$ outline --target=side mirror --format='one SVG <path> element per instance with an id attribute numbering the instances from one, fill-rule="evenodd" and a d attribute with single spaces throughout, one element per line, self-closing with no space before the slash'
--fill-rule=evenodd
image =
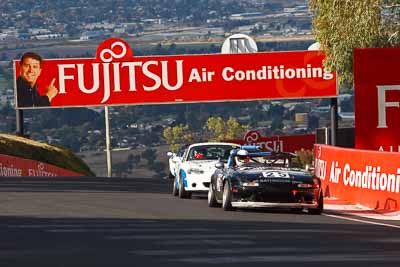
<path id="1" fill-rule="evenodd" d="M 305 166 L 305 170 L 309 172 L 312 172 L 313 173 L 315 169 L 314 167 L 309 165 L 310 164 L 306 164 Z"/>
<path id="2" fill-rule="evenodd" d="M 174 156 L 173 155 L 173 153 L 171 152 L 167 152 L 167 156 L 170 157 Z"/>
<path id="3" fill-rule="evenodd" d="M 220 161 L 221 162 L 217 162 L 215 165 L 216 168 L 219 169 L 223 169 L 224 167 L 224 163 Z"/>

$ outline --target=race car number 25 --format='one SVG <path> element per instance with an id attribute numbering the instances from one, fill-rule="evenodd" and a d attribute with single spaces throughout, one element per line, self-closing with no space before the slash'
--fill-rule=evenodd
<path id="1" fill-rule="evenodd" d="M 262 173 L 263 177 L 268 178 L 290 178 L 289 174 L 285 172 L 269 171 L 268 172 L 264 172 Z"/>

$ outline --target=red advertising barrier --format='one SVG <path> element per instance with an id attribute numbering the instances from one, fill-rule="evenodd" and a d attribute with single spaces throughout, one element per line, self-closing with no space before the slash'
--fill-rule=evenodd
<path id="1" fill-rule="evenodd" d="M 303 149 L 308 150 L 312 150 L 315 143 L 316 138 L 314 134 L 295 135 L 283 136 L 272 136 L 264 137 L 260 135 L 257 131 L 248 131 L 243 139 L 226 140 L 227 142 L 231 142 L 243 145 L 247 144 L 252 145 L 260 146 L 263 150 L 279 152 L 294 152 Z"/>
<path id="2" fill-rule="evenodd" d="M 382 152 L 367 150 L 346 149 L 324 145 L 315 145 L 315 155 L 314 159 L 315 175 L 322 180 L 323 189 L 325 194 L 351 202 L 355 204 L 360 204 L 378 210 L 392 211 L 396 210 L 400 210 L 400 153 Z"/>
<path id="3" fill-rule="evenodd" d="M 356 148 L 395 152 L 400 152 L 400 77 L 399 73 L 400 67 L 400 48 L 381 48 L 359 49 L 354 49 L 354 75 L 355 97 L 355 138 Z"/>
<path id="4" fill-rule="evenodd" d="M 40 177 L 51 176 L 55 177 L 60 176 L 84 176 L 81 174 L 77 173 L 54 166 L 37 161 L 24 159 L 16 157 L 0 154 L 0 177 L 6 177 L 33 176 Z"/>
<path id="5" fill-rule="evenodd" d="M 43 60 L 40 65 L 37 55 L 28 54 L 23 63 L 14 60 L 15 87 L 17 108 L 90 106 L 103 105 L 128 105 L 193 102 L 235 101 L 267 99 L 308 98 L 337 97 L 336 73 L 328 71 L 323 65 L 325 55 L 317 51 L 267 52 L 244 54 L 218 54 L 134 57 L 128 43 L 122 39 L 112 38 L 103 42 L 98 48 L 96 58 L 90 59 L 65 59 Z M 31 94 L 37 90 L 40 95 Z"/>

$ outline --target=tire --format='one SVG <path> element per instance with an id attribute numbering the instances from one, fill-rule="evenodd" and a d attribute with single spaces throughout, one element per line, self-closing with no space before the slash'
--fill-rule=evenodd
<path id="1" fill-rule="evenodd" d="M 318 205 L 318 207 L 314 209 L 309 209 L 308 213 L 312 215 L 320 215 L 323 211 L 323 194 L 321 189 L 319 196 Z"/>
<path id="2" fill-rule="evenodd" d="M 187 192 L 184 187 L 184 185 L 182 180 L 180 177 L 179 182 L 179 187 L 178 194 L 179 198 L 183 199 L 186 198 L 191 198 L 191 192 Z"/>
<path id="3" fill-rule="evenodd" d="M 208 195 L 208 206 L 211 207 L 218 207 L 219 205 L 216 199 L 215 193 L 214 192 L 213 185 L 214 184 L 210 183 Z"/>
<path id="4" fill-rule="evenodd" d="M 231 211 L 235 210 L 232 206 L 231 201 L 232 203 L 232 196 L 230 182 L 228 181 L 227 180 L 224 184 L 223 193 L 222 208 L 226 211 Z"/>
<path id="5" fill-rule="evenodd" d="M 173 196 L 178 196 L 178 189 L 176 185 L 177 183 L 177 178 L 175 177 L 174 179 L 172 193 Z"/>

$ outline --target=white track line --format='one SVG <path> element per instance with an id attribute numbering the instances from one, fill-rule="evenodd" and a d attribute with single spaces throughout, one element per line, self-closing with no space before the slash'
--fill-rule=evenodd
<path id="1" fill-rule="evenodd" d="M 328 217 L 330 217 L 337 218 L 347 220 L 359 222 L 376 225 L 388 227 L 396 228 L 400 229 L 400 226 L 388 224 L 382 223 L 374 222 L 363 220 L 352 218 L 347 217 L 343 216 L 328 214 L 321 214 Z"/>

